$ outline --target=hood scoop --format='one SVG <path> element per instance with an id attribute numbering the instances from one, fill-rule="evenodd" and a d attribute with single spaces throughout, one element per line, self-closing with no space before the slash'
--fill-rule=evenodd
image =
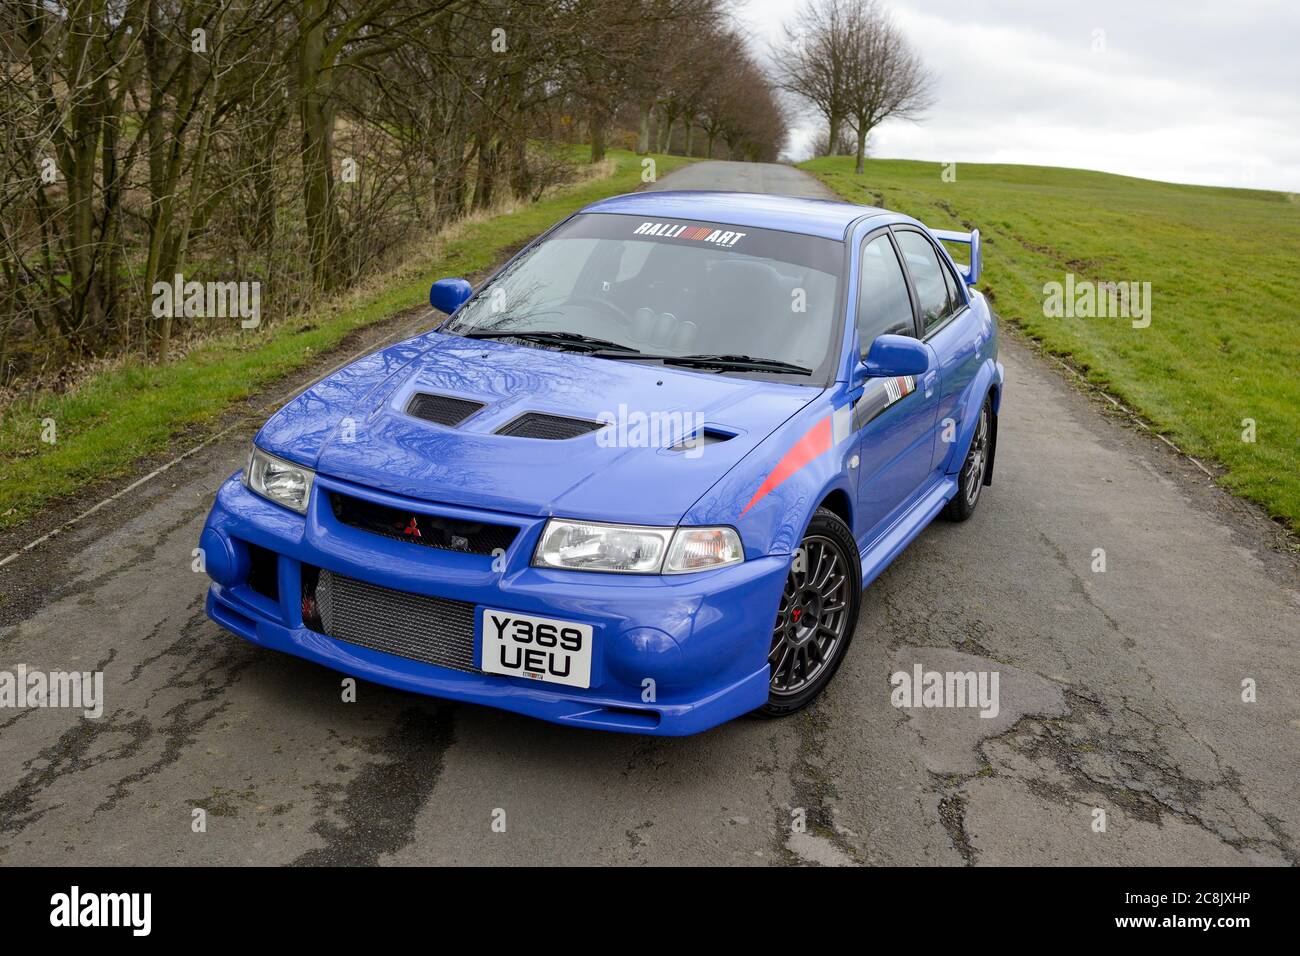
<path id="1" fill-rule="evenodd" d="M 667 447 L 669 452 L 684 452 L 697 450 L 705 446 L 729 441 L 736 436 L 734 432 L 729 432 L 714 428 L 706 427 L 701 431 L 686 437 Z"/>
<path id="2" fill-rule="evenodd" d="M 496 435 L 547 440 L 565 440 L 578 437 L 604 427 L 602 423 L 579 419 L 533 412 L 528 412 L 514 419 L 496 431 Z"/>
<path id="3" fill-rule="evenodd" d="M 484 403 L 442 395 L 427 393 L 416 393 L 408 402 L 406 410 L 408 415 L 448 427 L 455 427 L 484 407 Z"/>

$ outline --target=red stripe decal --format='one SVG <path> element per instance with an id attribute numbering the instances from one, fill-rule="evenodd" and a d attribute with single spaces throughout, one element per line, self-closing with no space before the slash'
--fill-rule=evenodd
<path id="1" fill-rule="evenodd" d="M 817 457 L 831 449 L 833 437 L 831 416 L 827 416 L 815 424 L 783 457 L 772 470 L 741 513 L 742 517 L 758 501 L 800 469 Z"/>

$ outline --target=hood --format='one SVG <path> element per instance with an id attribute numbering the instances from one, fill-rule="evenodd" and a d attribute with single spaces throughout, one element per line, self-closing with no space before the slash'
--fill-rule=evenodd
<path id="1" fill-rule="evenodd" d="M 820 388 L 754 380 L 508 344 L 430 333 L 371 354 L 322 380 L 277 412 L 258 434 L 257 444 L 268 452 L 313 467 L 322 474 L 418 499 L 533 516 L 553 515 L 630 523 L 674 525 L 691 505 L 776 428 L 821 392 Z M 702 420 L 706 434 L 704 447 L 684 451 L 665 448 L 680 436 L 683 422 L 692 434 Z M 423 404 L 432 406 L 434 416 L 454 424 L 439 424 L 411 414 Z M 569 438 L 542 437 L 590 428 L 599 422 L 606 425 Z M 482 407 L 445 402 L 448 398 Z"/>

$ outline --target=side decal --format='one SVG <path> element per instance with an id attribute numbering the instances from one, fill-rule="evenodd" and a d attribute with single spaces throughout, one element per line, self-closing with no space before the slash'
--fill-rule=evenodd
<path id="1" fill-rule="evenodd" d="M 866 390 L 853 409 L 852 431 L 856 432 L 890 407 L 916 390 L 916 381 L 914 376 L 903 376 L 899 377 L 880 379 Z"/>
<path id="2" fill-rule="evenodd" d="M 832 415 L 828 415 L 812 426 L 778 462 L 741 512 L 742 516 L 762 498 L 805 465 L 832 448 L 833 439 Z"/>
<path id="3" fill-rule="evenodd" d="M 741 516 L 748 512 L 756 503 L 800 469 L 825 452 L 847 440 L 873 419 L 917 389 L 914 375 L 879 380 L 865 391 L 861 399 L 851 406 L 843 405 L 813 425 L 777 463 L 741 512 Z"/>

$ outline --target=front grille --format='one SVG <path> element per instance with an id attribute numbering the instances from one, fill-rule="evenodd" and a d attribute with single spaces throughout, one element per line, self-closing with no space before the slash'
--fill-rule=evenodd
<path id="1" fill-rule="evenodd" d="M 475 604 L 409 593 L 365 582 L 322 569 L 314 584 L 315 607 L 324 634 L 334 639 L 401 657 L 465 672 L 480 673 L 473 660 Z M 304 575 L 304 586 L 308 587 L 309 576 Z"/>
<path id="2" fill-rule="evenodd" d="M 508 549 L 520 529 L 508 525 L 463 521 L 390 507 L 331 491 L 330 497 L 331 507 L 337 520 L 344 524 L 388 537 L 443 550 L 490 556 Z"/>
<path id="3" fill-rule="evenodd" d="M 485 406 L 482 402 L 425 393 L 416 393 L 407 404 L 407 414 L 428 421 L 450 427 L 457 425 Z"/>
<path id="4" fill-rule="evenodd" d="M 602 423 L 540 413 L 525 413 L 499 429 L 495 434 L 507 436 L 552 440 L 571 439 L 604 427 Z"/>

